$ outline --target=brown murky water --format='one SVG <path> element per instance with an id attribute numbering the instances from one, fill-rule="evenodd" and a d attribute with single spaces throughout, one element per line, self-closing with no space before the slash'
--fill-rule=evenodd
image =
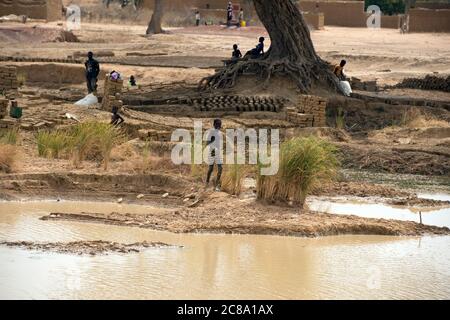
<path id="1" fill-rule="evenodd" d="M 64 212 L 148 212 L 153 207 L 144 206 L 81 202 L 0 202 L 0 240 L 59 241 L 90 240 L 107 240 L 125 242 L 146 241 L 160 241 L 184 246 L 184 248 L 162 248 L 150 249 L 137 254 L 113 254 L 105 256 L 85 257 L 30 251 L 14 248 L 0 247 L 0 299 L 99 299 L 103 298 L 136 299 L 330 299 L 399 298 L 450 299 L 450 237 L 427 237 L 417 238 L 374 236 L 341 236 L 310 239 L 290 237 L 231 235 L 187 234 L 174 234 L 143 229 L 86 223 L 40 221 L 39 217 L 53 211 Z"/>

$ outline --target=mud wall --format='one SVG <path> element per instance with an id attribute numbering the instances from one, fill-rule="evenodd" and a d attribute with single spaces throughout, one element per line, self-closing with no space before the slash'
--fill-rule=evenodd
<path id="1" fill-rule="evenodd" d="M 384 28 L 388 28 L 399 29 L 400 27 L 400 22 L 401 16 L 399 15 L 395 15 L 391 16 L 381 16 L 381 27 Z"/>
<path id="2" fill-rule="evenodd" d="M 324 14 L 321 12 L 318 13 L 314 12 L 303 12 L 303 15 L 306 22 L 309 27 L 312 28 L 316 30 L 320 30 L 324 29 Z"/>
<path id="3" fill-rule="evenodd" d="M 450 32 L 450 9 L 411 9 L 409 12 L 409 32 Z"/>
<path id="4" fill-rule="evenodd" d="M 436 2 L 416 2 L 414 6 L 412 7 L 416 8 L 420 8 L 435 9 L 450 9 L 450 3 Z"/>
<path id="5" fill-rule="evenodd" d="M 191 8 L 195 7 L 195 0 L 165 0 L 164 6 L 165 10 L 172 11 L 184 11 Z M 143 7 L 149 9 L 153 10 L 154 8 L 154 0 L 143 0 Z"/>
<path id="6" fill-rule="evenodd" d="M 185 2 L 192 2 L 195 7 L 202 9 L 206 9 L 208 4 L 210 9 L 226 9 L 228 4 L 229 0 L 193 0 Z M 236 1 L 232 1 L 234 5 L 235 4 L 239 4 L 240 3 Z"/>
<path id="7" fill-rule="evenodd" d="M 28 84 L 44 84 L 51 85 L 55 84 L 59 86 L 70 84 L 82 84 L 86 82 L 85 73 L 85 69 L 83 65 L 69 64 L 64 64 L 48 63 L 50 64 L 35 63 L 25 64 L 16 65 L 17 73 L 24 82 Z M 103 79 L 105 76 L 105 70 L 101 70 L 99 77 L 99 79 Z"/>
<path id="8" fill-rule="evenodd" d="M 17 71 L 16 67 L 12 66 L 0 66 L 0 92 L 14 90 L 18 90 Z"/>
<path id="9" fill-rule="evenodd" d="M 330 25 L 348 27 L 366 27 L 366 15 L 364 11 L 364 1 L 300 1 L 299 5 L 300 11 L 315 12 L 322 12 L 324 15 L 324 25 Z"/>
<path id="10" fill-rule="evenodd" d="M 58 20 L 61 19 L 62 11 L 62 0 L 0 0 L 0 16 L 12 14 L 19 15 L 25 15 L 33 19 L 44 19 L 50 21 Z"/>

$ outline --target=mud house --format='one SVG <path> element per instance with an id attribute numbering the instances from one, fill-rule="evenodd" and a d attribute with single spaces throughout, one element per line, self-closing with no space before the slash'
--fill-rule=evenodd
<path id="1" fill-rule="evenodd" d="M 0 16 L 11 15 L 9 14 L 20 15 L 24 15 L 30 18 L 35 19 L 42 19 L 50 21 L 60 20 L 62 15 L 62 0 L 0 0 Z"/>
<path id="2" fill-rule="evenodd" d="M 418 8 L 414 8 L 409 11 L 409 24 L 408 28 L 409 32 L 450 32 L 450 9 L 434 9 Z"/>

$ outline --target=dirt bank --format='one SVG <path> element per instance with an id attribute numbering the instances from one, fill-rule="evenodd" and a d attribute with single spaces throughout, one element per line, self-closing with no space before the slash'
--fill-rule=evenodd
<path id="1" fill-rule="evenodd" d="M 33 250 L 66 254 L 81 255 L 88 255 L 92 256 L 99 255 L 103 255 L 113 253 L 138 253 L 147 248 L 166 247 L 170 245 L 159 242 L 141 242 L 129 244 L 125 244 L 113 242 L 103 241 L 79 241 L 63 243 L 65 242 L 40 242 L 20 241 L 16 242 L 4 241 L 0 242 L 0 246 L 15 247 L 22 248 L 28 250 Z"/>
<path id="2" fill-rule="evenodd" d="M 204 194 L 204 198 L 197 207 L 192 208 L 184 207 L 168 212 L 150 212 L 144 215 L 111 213 L 112 214 L 88 213 L 53 213 L 41 219 L 54 221 L 63 220 L 90 222 L 155 229 L 179 233 L 199 232 L 220 233 L 255 234 L 262 234 L 311 237 L 332 235 L 351 234 L 382 235 L 399 235 L 450 234 L 450 229 L 443 227 L 428 226 L 413 222 L 381 219 L 373 219 L 354 216 L 336 215 L 305 211 L 300 212 L 298 208 L 281 207 L 259 203 L 254 200 L 241 200 L 223 193 Z"/>

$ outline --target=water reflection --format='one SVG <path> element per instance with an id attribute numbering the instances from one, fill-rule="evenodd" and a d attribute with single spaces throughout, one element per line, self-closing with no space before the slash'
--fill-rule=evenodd
<path id="1" fill-rule="evenodd" d="M 352 298 L 356 299 L 373 298 L 450 298 L 450 237 L 423 237 L 347 236 L 326 237 L 313 239 L 275 236 L 179 234 L 99 224 L 42 221 L 37 218 L 52 211 L 69 212 L 110 210 L 115 204 L 71 203 L 53 203 L 0 203 L 0 240 L 66 241 L 99 239 L 125 242 L 146 241 L 160 241 L 184 246 L 184 248 L 166 248 L 150 249 L 139 254 L 84 257 L 36 252 L 0 247 L 0 298 L 49 299 L 83 298 L 154 299 L 303 299 L 331 298 L 336 299 Z M 129 209 L 124 204 L 122 209 L 146 212 L 154 208 L 144 207 Z"/>

